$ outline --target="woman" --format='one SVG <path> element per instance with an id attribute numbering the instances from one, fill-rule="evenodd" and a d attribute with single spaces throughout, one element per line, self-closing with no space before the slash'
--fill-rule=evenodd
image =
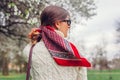
<path id="1" fill-rule="evenodd" d="M 32 80 L 87 80 L 87 76 L 88 75 L 84 74 L 84 69 L 83 71 L 82 66 L 85 67 L 89 67 L 91 66 L 89 62 L 84 58 L 80 56 L 75 46 L 63 38 L 67 37 L 67 32 L 70 27 L 71 22 L 69 13 L 64 9 L 60 7 L 56 6 L 49 6 L 45 8 L 41 14 L 40 18 L 41 22 L 41 24 L 40 28 L 35 28 L 30 32 L 29 37 L 31 39 L 31 43 L 26 46 L 23 52 L 25 57 L 26 61 L 28 61 L 30 49 L 32 45 L 35 45 L 32 52 L 32 57 L 30 73 Z"/>

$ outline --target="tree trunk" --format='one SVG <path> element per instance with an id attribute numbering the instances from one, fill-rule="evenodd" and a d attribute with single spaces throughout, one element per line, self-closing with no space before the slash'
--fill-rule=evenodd
<path id="1" fill-rule="evenodd" d="M 2 70 L 2 74 L 6 76 L 9 75 L 8 63 L 8 59 L 5 55 L 3 58 Z"/>

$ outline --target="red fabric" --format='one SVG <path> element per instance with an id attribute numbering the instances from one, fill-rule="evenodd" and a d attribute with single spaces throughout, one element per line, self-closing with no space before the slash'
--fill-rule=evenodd
<path id="1" fill-rule="evenodd" d="M 57 62 L 58 65 L 65 66 L 79 66 L 90 67 L 92 65 L 84 58 L 79 59 L 81 60 L 67 60 L 56 58 L 53 59 Z"/>
<path id="2" fill-rule="evenodd" d="M 49 26 L 45 26 L 41 28 L 42 30 L 42 38 L 45 45 L 48 50 L 55 61 L 58 65 L 65 66 L 79 66 L 90 67 L 91 65 L 89 61 L 85 58 L 80 56 L 80 55 L 77 49 L 74 45 L 63 38 L 57 34 L 53 28 Z"/>
<path id="3" fill-rule="evenodd" d="M 71 46 L 76 56 L 76 57 L 80 58 L 79 52 L 78 51 L 75 46 L 71 43 L 70 44 Z"/>

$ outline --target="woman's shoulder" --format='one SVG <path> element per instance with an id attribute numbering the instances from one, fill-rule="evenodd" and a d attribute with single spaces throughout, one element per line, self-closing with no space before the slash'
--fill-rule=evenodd
<path id="1" fill-rule="evenodd" d="M 48 50 L 47 49 L 45 46 L 43 41 L 42 40 L 36 44 L 33 49 L 33 52 L 36 53 L 44 53 Z"/>
<path id="2" fill-rule="evenodd" d="M 33 53 L 41 53 L 41 52 L 45 52 L 46 51 L 46 48 L 43 41 L 40 41 L 40 42 L 36 43 L 36 45 L 34 46 L 34 48 L 33 48 Z M 27 59 L 29 55 L 30 49 L 32 47 L 32 44 L 30 43 L 26 45 L 25 48 L 23 49 L 23 54 L 22 55 L 24 58 Z M 28 61 L 26 60 L 26 61 Z"/>
<path id="3" fill-rule="evenodd" d="M 41 42 L 37 42 L 35 45 L 33 50 L 37 48 L 40 48 L 38 49 L 45 47 L 43 41 L 39 41 Z M 32 44 L 30 43 L 28 44 L 27 44 L 23 50 L 24 51 L 29 51 L 32 46 Z"/>
<path id="4" fill-rule="evenodd" d="M 34 48 L 35 49 L 44 49 L 45 47 L 44 42 L 42 40 L 39 42 L 37 42 Z"/>

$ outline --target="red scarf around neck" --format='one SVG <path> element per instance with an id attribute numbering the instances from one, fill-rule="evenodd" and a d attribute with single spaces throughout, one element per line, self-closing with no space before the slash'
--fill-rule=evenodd
<path id="1" fill-rule="evenodd" d="M 51 55 L 57 64 L 63 66 L 79 66 L 90 67 L 91 65 L 89 61 L 85 58 L 81 56 L 80 55 L 77 49 L 72 43 L 67 41 L 67 40 L 63 38 L 58 34 L 57 34 L 53 28 L 49 26 L 45 26 L 41 28 L 42 31 L 41 35 L 42 33 L 42 38 L 45 45 Z"/>

